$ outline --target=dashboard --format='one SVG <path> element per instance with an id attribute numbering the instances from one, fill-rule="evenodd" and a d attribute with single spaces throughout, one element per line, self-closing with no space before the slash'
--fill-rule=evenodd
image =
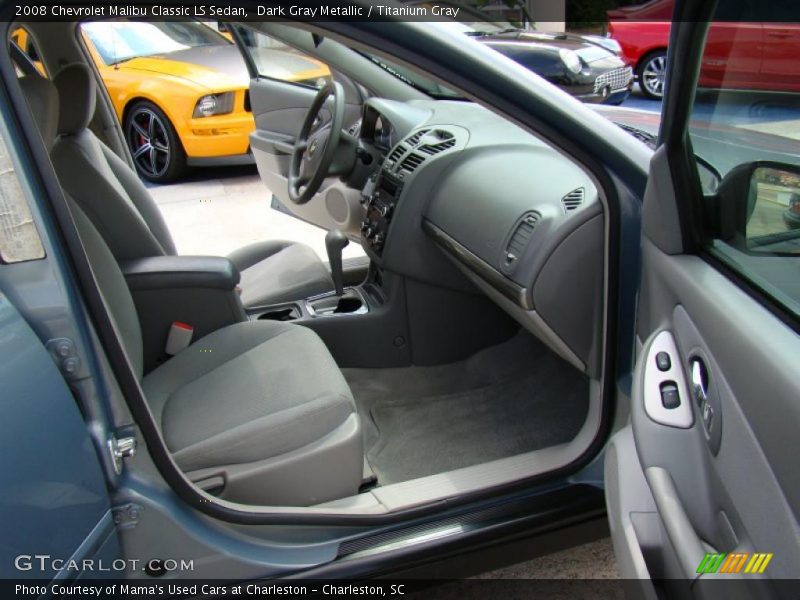
<path id="1" fill-rule="evenodd" d="M 378 268 L 445 286 L 462 285 L 465 278 L 570 363 L 591 375 L 599 371 L 604 273 L 605 235 L 604 211 L 595 183 L 579 165 L 531 134 L 478 105 L 459 101 L 415 101 L 402 103 L 372 97 L 364 104 L 360 140 L 379 155 L 379 165 L 361 191 L 365 214 L 361 229 L 363 247 Z"/>

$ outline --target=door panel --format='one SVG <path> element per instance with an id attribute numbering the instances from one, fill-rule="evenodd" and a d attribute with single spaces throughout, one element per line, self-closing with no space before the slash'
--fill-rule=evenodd
<path id="1" fill-rule="evenodd" d="M 320 191 L 305 205 L 297 205 L 290 200 L 288 194 L 288 170 L 295 138 L 300 129 L 316 93 L 315 89 L 266 78 L 251 79 L 250 90 L 251 105 L 257 129 L 251 135 L 251 147 L 262 181 L 287 212 L 303 220 L 327 229 L 340 229 L 355 239 L 359 239 L 363 210 L 359 191 L 349 188 L 336 178 L 329 179 Z M 345 116 L 345 124 L 351 124 L 358 120 L 360 113 L 360 101 L 351 95 L 356 91 L 352 86 L 345 86 L 348 101 Z M 331 116 L 329 111 L 323 108 L 317 128 L 325 127 L 329 123 Z"/>
<path id="2" fill-rule="evenodd" d="M 641 578 L 646 575 L 655 579 L 676 578 L 687 593 L 700 592 L 691 584 L 702 579 L 717 579 L 722 574 L 697 574 L 706 553 L 767 553 L 773 555 L 764 574 L 746 574 L 753 598 L 770 592 L 754 585 L 759 580 L 797 577 L 800 560 L 800 530 L 797 523 L 800 487 L 794 454 L 786 445 L 794 445 L 800 421 L 800 391 L 795 371 L 800 343 L 798 335 L 700 257 L 670 256 L 646 239 L 643 246 L 644 278 L 642 288 L 640 331 L 648 337 L 640 353 L 633 385 L 630 428 L 616 435 L 606 462 L 607 493 L 614 544 L 623 577 Z M 672 369 L 689 382 L 690 391 L 679 399 L 690 406 L 694 417 L 691 427 L 668 426 L 657 422 L 647 413 L 646 404 L 661 401 L 647 385 L 647 370 L 658 370 L 655 341 L 667 331 L 676 340 L 675 354 L 671 354 Z M 692 360 L 700 358 L 705 368 L 705 394 L 714 414 L 708 429 L 692 385 Z M 635 449 L 637 458 L 634 466 L 620 464 L 620 454 Z"/>
<path id="3" fill-rule="evenodd" d="M 643 411 L 646 389 L 633 388 L 632 424 L 637 450 L 649 481 L 651 468 L 662 469 L 669 475 L 696 537 L 717 552 L 774 552 L 768 571 L 771 577 L 796 576 L 800 558 L 800 533 L 797 526 L 798 474 L 795 462 L 786 451 L 786 441 L 792 440 L 800 424 L 797 377 L 792 373 L 799 344 L 796 334 L 706 262 L 697 257 L 667 255 L 650 243 L 645 241 L 643 261 L 646 266 L 642 304 L 650 306 L 649 319 L 640 321 L 642 331 L 671 331 L 678 346 L 677 360 L 686 377 L 691 380 L 692 359 L 700 358 L 705 366 L 706 395 L 713 412 L 708 428 L 694 390 L 680 400 L 690 404 L 695 418 L 692 428 L 682 429 L 657 424 Z M 699 564 L 691 536 L 683 536 L 674 541 L 678 554 L 693 556 L 681 575 L 692 579 Z M 656 367 L 654 357 L 647 342 L 640 357 L 642 371 Z"/>
<path id="4" fill-rule="evenodd" d="M 733 177 L 769 147 L 740 136 L 741 126 L 761 128 L 760 122 L 738 120 L 741 114 L 725 104 L 727 95 L 712 101 L 713 123 L 702 123 L 706 113 L 693 114 L 694 87 L 704 82 L 706 60 L 717 51 L 716 40 L 700 23 L 711 19 L 713 7 L 698 0 L 678 0 L 670 45 L 670 64 L 682 66 L 670 73 L 659 147 L 651 161 L 648 185 L 643 201 L 642 272 L 636 335 L 642 342 L 631 387 L 631 425 L 615 435 L 606 456 L 606 495 L 614 546 L 623 577 L 640 578 L 639 592 L 647 596 L 716 597 L 765 598 L 786 596 L 786 580 L 800 576 L 800 471 L 796 466 L 797 434 L 800 427 L 800 378 L 796 377 L 800 344 L 794 317 L 776 310 L 775 305 L 715 256 L 740 238 L 729 237 L 715 219 L 739 218 L 746 223 L 753 213 L 746 211 L 749 177 L 739 186 L 726 178 L 704 197 L 690 140 L 698 128 L 715 129 L 721 147 L 735 138 L 738 148 L 725 159 L 740 167 L 723 169 Z M 761 254 L 761 261 L 774 261 L 775 285 L 791 287 L 795 271 L 786 256 Z M 740 81 L 730 68 L 720 74 L 719 81 L 734 88 Z M 701 156 L 712 165 L 723 158 L 715 152 Z M 734 108 L 741 107 L 748 97 L 739 93 Z M 742 45 L 737 51 L 749 51 L 749 41 L 739 38 Z"/>

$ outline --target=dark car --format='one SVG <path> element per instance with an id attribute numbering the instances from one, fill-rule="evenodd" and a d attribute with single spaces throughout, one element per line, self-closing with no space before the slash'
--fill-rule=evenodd
<path id="1" fill-rule="evenodd" d="M 475 38 L 512 59 L 582 101 L 590 103 L 621 104 L 629 95 L 633 84 L 633 71 L 620 56 L 620 48 L 615 40 L 599 36 L 540 31 L 530 28 L 529 19 L 525 21 L 526 29 L 514 26 L 510 22 L 492 20 L 482 11 L 455 2 L 435 3 L 459 8 L 457 25 L 463 27 L 465 34 Z M 424 5 L 428 2 L 412 1 L 407 4 Z"/>

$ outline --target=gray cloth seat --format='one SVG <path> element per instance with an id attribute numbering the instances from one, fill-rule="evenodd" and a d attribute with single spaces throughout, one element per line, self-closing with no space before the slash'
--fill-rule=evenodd
<path id="1" fill-rule="evenodd" d="M 176 254 L 175 245 L 159 209 L 147 189 L 133 170 L 109 148 L 95 136 L 88 126 L 95 112 L 96 92 L 94 77 L 86 65 L 76 63 L 61 70 L 53 80 L 61 99 L 58 120 L 58 137 L 52 149 L 51 157 L 62 186 L 86 213 L 107 243 L 118 261 L 154 256 Z M 312 249 L 304 244 L 281 240 L 255 243 L 234 252 L 229 257 L 241 273 L 242 300 L 245 307 L 256 307 L 304 298 L 331 290 L 333 286 L 329 272 Z"/>
<path id="2" fill-rule="evenodd" d="M 353 414 L 354 404 L 349 388 L 327 349 L 317 335 L 309 329 L 288 323 L 257 321 L 231 325 L 206 336 L 143 378 L 143 389 L 169 448 L 180 466 L 189 471 L 209 467 L 250 462 L 255 457 L 277 456 L 301 448 L 322 438 Z"/>
<path id="3" fill-rule="evenodd" d="M 214 490 L 224 499 L 253 504 L 298 506 L 316 504 L 357 493 L 363 473 L 363 446 L 360 423 L 352 395 L 338 366 L 319 337 L 309 329 L 298 325 L 266 321 L 244 322 L 224 327 L 198 340 L 164 364 L 143 377 L 142 333 L 133 300 L 114 255 L 86 213 L 67 195 L 82 242 L 120 338 L 166 444 L 179 467 L 199 486 Z M 48 147 L 54 139 L 58 97 L 51 83 L 39 77 L 23 77 L 20 82 Z"/>

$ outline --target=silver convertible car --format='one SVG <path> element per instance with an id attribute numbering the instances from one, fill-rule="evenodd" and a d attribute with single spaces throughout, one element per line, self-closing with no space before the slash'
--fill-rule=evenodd
<path id="1" fill-rule="evenodd" d="M 327 263 L 303 243 L 268 238 L 224 256 L 180 256 L 159 206 L 136 175 L 123 133 L 74 21 L 4 18 L 3 32 L 22 26 L 36 43 L 38 65 L 8 42 L 0 56 L 3 98 L 0 113 L 0 367 L 3 578 L 55 582 L 100 576 L 140 581 L 314 579 L 457 577 L 610 535 L 619 572 L 637 597 L 782 597 L 800 574 L 800 481 L 795 460 L 800 423 L 798 237 L 781 219 L 799 172 L 796 116 L 767 122 L 741 116 L 742 96 L 720 92 L 701 101 L 695 90 L 707 25 L 715 18 L 715 1 L 676 0 L 669 64 L 682 66 L 671 74 L 657 135 L 622 128 L 522 66 L 446 24 L 419 20 L 231 21 L 226 25 L 251 74 L 247 100 L 256 125 L 249 141 L 267 201 L 326 230 Z M 316 86 L 264 75 L 257 49 L 278 43 L 328 66 L 334 78 Z M 709 136 L 730 142 L 723 163 L 703 155 Z M 368 260 L 343 260 L 346 244 L 361 244 Z M 777 143 L 746 147 L 747 131 Z"/>

